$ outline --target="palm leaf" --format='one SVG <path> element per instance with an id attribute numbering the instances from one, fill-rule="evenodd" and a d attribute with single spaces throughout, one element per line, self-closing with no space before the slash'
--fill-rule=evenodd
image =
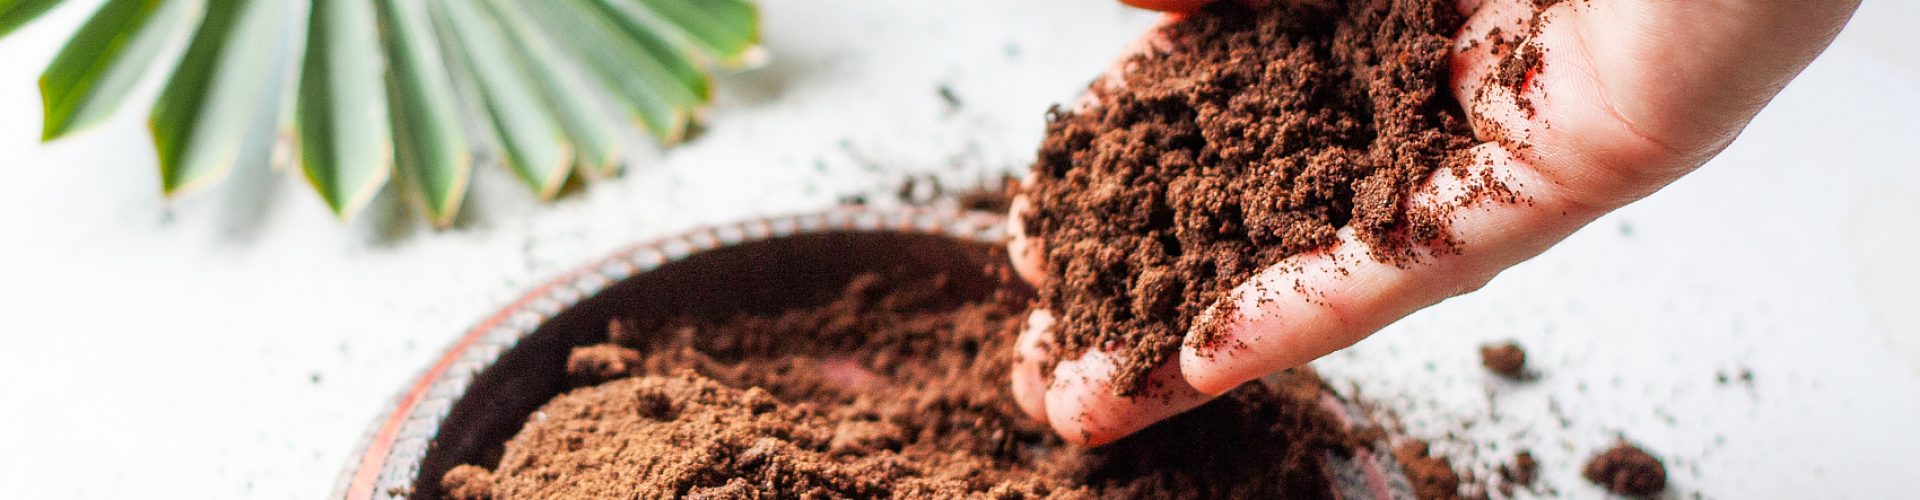
<path id="1" fill-rule="evenodd" d="M 286 27 L 287 2 L 268 0 L 211 0 L 204 18 L 180 64 L 160 94 L 151 114 L 150 127 L 159 159 L 163 191 L 170 196 L 215 183 L 231 169 L 238 158 L 248 128 L 266 107 L 261 104 L 277 100 L 274 87 L 260 84 L 280 68 L 277 38 Z"/>
<path id="2" fill-rule="evenodd" d="M 19 27 L 31 22 L 42 14 L 61 3 L 62 0 L 0 0 L 0 37 L 3 37 Z"/>
<path id="3" fill-rule="evenodd" d="M 752 3 L 742 0 L 612 0 L 617 3 L 637 3 L 658 17 L 663 23 L 679 27 L 691 43 L 724 65 L 737 66 L 745 63 L 758 41 L 758 10 Z"/>
<path id="4" fill-rule="evenodd" d="M 149 70 L 163 46 L 186 31 L 184 21 L 198 18 L 205 7 L 201 1 L 110 0 L 99 8 L 59 52 L 39 80 L 44 102 L 42 140 L 49 141 L 98 122 L 118 107 Z"/>
<path id="5" fill-rule="evenodd" d="M 597 176 L 618 170 L 628 119 L 665 144 L 681 140 L 712 95 L 710 64 L 735 66 L 757 53 L 758 9 L 743 0 L 391 0 L 107 0 L 61 49 L 41 76 L 45 140 L 56 139 L 103 120 L 126 102 L 146 74 L 163 73 L 165 82 L 149 116 L 163 191 L 172 196 L 217 182 L 239 162 L 254 163 L 253 148 L 278 135 L 269 124 L 279 122 L 309 185 L 339 218 L 350 218 L 375 196 L 395 171 L 434 225 L 448 226 L 458 213 L 470 179 L 472 145 L 498 145 L 507 168 L 543 200 L 555 196 L 574 165 Z M 0 0 L 0 37 L 59 5 L 61 0 Z M 170 57 L 166 48 L 186 37 L 185 53 Z M 457 90 L 471 90 L 473 106 L 463 108 Z"/>
<path id="6" fill-rule="evenodd" d="M 348 218 L 365 206 L 389 177 L 393 154 L 389 137 L 388 116 L 381 51 L 373 6 L 365 0 L 313 0 L 308 20 L 308 35 L 295 108 L 295 124 L 301 170 L 311 186 L 338 217 Z"/>
<path id="7" fill-rule="evenodd" d="M 692 51 L 679 49 L 658 33 L 651 15 L 623 0 L 591 0 L 601 11 L 603 16 L 614 21 L 621 29 L 623 34 L 644 50 L 700 102 L 710 99 L 710 82 L 705 72 L 701 71 L 690 59 Z"/>
<path id="8" fill-rule="evenodd" d="M 626 35 L 617 22 L 600 16 L 597 8 L 588 3 L 598 0 L 549 0 L 523 4 L 531 17 L 572 52 L 581 57 L 583 64 L 632 116 L 637 116 L 644 127 L 665 143 L 675 143 L 683 138 L 692 115 L 692 108 L 702 102 L 702 98 L 678 79 L 654 54 Z"/>
<path id="9" fill-rule="evenodd" d="M 395 147 L 395 162 L 422 204 L 431 223 L 440 228 L 451 225 L 463 200 L 471 172 L 470 153 L 458 112 L 453 88 L 445 69 L 439 48 L 434 38 L 425 3 L 418 0 L 373 0 L 378 7 L 382 41 L 388 66 L 387 81 L 390 117 Z"/>
<path id="10" fill-rule="evenodd" d="M 540 93 L 559 118 L 573 145 L 581 168 L 598 175 L 612 175 L 617 168 L 621 149 L 619 123 L 605 112 L 598 98 L 598 90 L 586 76 L 564 64 L 566 59 L 554 40 L 531 23 L 520 11 L 516 0 L 491 0 L 486 3 L 490 13 L 505 29 L 511 40 L 511 57 L 517 58 L 537 80 Z"/>
<path id="11" fill-rule="evenodd" d="M 565 133 L 547 108 L 528 73 L 508 48 L 504 35 L 491 19 L 484 17 L 467 1 L 434 2 L 436 25 L 459 41 L 459 61 L 478 88 L 484 101 L 488 123 L 505 153 L 506 165 L 544 200 L 556 195 L 567 177 L 572 160 L 572 152 Z"/>

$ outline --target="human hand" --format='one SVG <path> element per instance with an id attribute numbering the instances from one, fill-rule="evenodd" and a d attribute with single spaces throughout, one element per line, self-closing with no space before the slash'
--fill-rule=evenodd
<path id="1" fill-rule="evenodd" d="M 1501 60 L 1491 43 L 1476 43 L 1493 31 L 1526 34 L 1534 0 L 1459 0 L 1469 18 L 1456 38 L 1451 87 L 1468 113 L 1481 144 L 1473 148 L 1474 166 L 1503 181 L 1516 196 L 1491 199 L 1460 197 L 1467 176 L 1432 176 L 1409 197 L 1409 204 L 1444 208 L 1455 247 L 1413 263 L 1381 263 L 1350 231 L 1342 230 L 1339 242 L 1326 250 L 1286 257 L 1238 286 L 1193 324 L 1218 328 L 1231 348 L 1202 353 L 1184 344 L 1177 358 L 1151 373 L 1149 384 L 1163 389 L 1153 397 L 1120 398 L 1109 389 L 1118 365 L 1113 354 L 1097 351 L 1057 363 L 1051 377 L 1041 371 L 1054 317 L 1048 310 L 1034 310 L 1018 343 L 1012 389 L 1021 407 L 1071 441 L 1094 446 L 1117 439 L 1271 372 L 1298 366 L 1354 343 L 1418 309 L 1481 287 L 1500 271 L 1537 254 L 1603 214 L 1649 194 L 1694 169 L 1724 149 L 1766 103 L 1830 43 L 1858 5 L 1858 0 L 1567 0 L 1548 8 L 1552 20 L 1525 41 L 1542 48 L 1542 62 L 1521 91 L 1488 82 Z M 1036 286 L 1046 280 L 1044 242 L 1028 239 L 1021 227 L 1027 200 L 1016 199 L 1010 214 L 1014 268 Z M 1208 0 L 1122 0 L 1136 6 L 1176 12 L 1200 8 Z M 1152 50 L 1153 32 L 1134 50 Z"/>

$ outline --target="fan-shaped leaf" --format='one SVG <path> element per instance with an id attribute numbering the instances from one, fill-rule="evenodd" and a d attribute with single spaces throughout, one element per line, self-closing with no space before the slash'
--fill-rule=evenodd
<path id="1" fill-rule="evenodd" d="M 301 170 L 312 187 L 338 217 L 347 218 L 365 206 L 389 178 L 393 154 L 390 142 L 384 72 L 374 10 L 369 0 L 312 0 L 304 58 L 294 112 Z"/>
<path id="2" fill-rule="evenodd" d="M 617 167 L 620 157 L 621 125 L 602 109 L 599 92 L 581 72 L 567 64 L 568 59 L 557 45 L 523 15 L 508 14 L 509 9 L 516 14 L 521 11 L 515 5 L 501 6 L 501 2 L 512 4 L 518 0 L 494 0 L 487 2 L 489 12 L 510 36 L 512 53 L 528 70 L 537 82 L 541 94 L 556 114 L 571 140 L 578 160 L 583 168 L 598 175 L 611 175 Z"/>
<path id="3" fill-rule="evenodd" d="M 664 22 L 654 18 L 651 13 L 625 0 L 591 0 L 601 11 L 603 16 L 614 21 L 629 39 L 649 53 L 655 61 L 703 103 L 710 99 L 710 81 L 707 73 L 691 62 L 692 49 L 683 50 L 658 33 Z"/>
<path id="4" fill-rule="evenodd" d="M 758 42 L 759 13 L 754 4 L 743 0 L 613 0 L 620 2 L 637 2 L 683 33 L 709 55 L 723 65 L 736 66 L 744 63 L 750 52 Z"/>
<path id="5" fill-rule="evenodd" d="M 470 153 L 452 88 L 440 49 L 435 41 L 425 3 L 420 0 L 373 0 L 377 6 L 380 33 L 388 65 L 387 77 L 389 106 L 396 164 L 422 202 L 431 222 L 440 228 L 451 225 L 463 200 L 471 172 Z"/>
<path id="6" fill-rule="evenodd" d="M 212 0 L 183 60 L 166 85 L 153 108 L 150 125 L 159 159 L 163 189 L 170 196 L 217 182 L 233 167 L 248 129 L 260 112 L 275 112 L 269 104 L 278 101 L 279 86 L 263 84 L 284 67 L 281 63 L 282 38 L 288 25 L 289 2 L 269 0 Z"/>
<path id="7" fill-rule="evenodd" d="M 471 77 L 483 100 L 488 124 L 505 153 L 507 167 L 530 186 L 541 199 L 549 199 L 558 193 L 570 170 L 572 151 L 564 132 L 542 100 L 527 70 L 509 47 L 499 26 L 465 0 L 433 3 L 437 27 L 453 35 L 460 57 L 455 58 Z"/>
<path id="8" fill-rule="evenodd" d="M 4 37 L 13 30 L 32 21 L 53 7 L 60 4 L 63 0 L 0 0 L 0 37 Z"/>
<path id="9" fill-rule="evenodd" d="M 204 7 L 201 1 L 111 0 L 100 7 L 65 45 L 40 77 L 43 108 L 42 141 L 49 141 L 98 122 L 118 108 L 152 66 L 164 46 L 192 27 L 192 20 L 199 18 Z"/>
<path id="10" fill-rule="evenodd" d="M 616 21 L 608 19 L 591 3 L 597 0 L 549 0 L 538 2 L 496 2 L 502 6 L 520 5 L 539 23 L 547 34 L 557 40 L 584 64 L 627 110 L 630 115 L 638 117 L 643 125 L 663 142 L 672 143 L 683 138 L 693 109 L 704 101 L 647 49 L 627 36 Z"/>
<path id="11" fill-rule="evenodd" d="M 738 63 L 756 53 L 758 12 L 749 0 L 488 0 L 481 7 L 464 0 L 309 0 L 311 17 L 296 23 L 299 0 L 105 0 L 43 73 L 44 139 L 55 139 L 110 115 L 158 63 L 166 80 L 149 120 L 164 189 L 170 196 L 218 181 L 240 161 L 250 161 L 276 138 L 296 146 L 302 173 L 337 215 L 346 219 L 367 203 L 397 168 L 436 226 L 449 225 L 459 210 L 471 175 L 469 134 L 498 135 L 510 168 L 547 198 L 566 180 L 569 162 L 591 172 L 613 173 L 626 131 L 620 119 L 636 121 L 664 143 L 678 142 L 712 91 L 707 63 Z M 49 11 L 63 0 L 0 0 L 0 38 Z M 468 94 L 485 107 L 480 117 L 462 116 L 461 105 Z M 176 59 L 163 53 L 186 37 L 185 55 Z M 462 63 L 463 72 L 450 76 L 448 65 Z"/>

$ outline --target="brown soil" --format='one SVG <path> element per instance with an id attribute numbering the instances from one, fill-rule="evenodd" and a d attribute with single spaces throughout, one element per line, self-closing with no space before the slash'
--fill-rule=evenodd
<path id="1" fill-rule="evenodd" d="M 959 302 L 945 280 L 868 274 L 855 279 L 828 305 L 714 321 L 617 322 L 609 328 L 610 343 L 576 349 L 568 363 L 569 375 L 580 387 L 545 404 L 507 445 L 497 466 L 462 465 L 441 477 L 444 488 L 455 498 L 760 497 L 870 498 L 874 497 L 1261 498 L 1329 498 L 1321 457 L 1342 450 L 1348 437 L 1318 403 L 1323 385 L 1308 372 L 1289 372 L 1277 387 L 1252 382 L 1213 402 L 1111 445 L 1091 450 L 1068 446 L 1019 411 L 1006 388 L 1021 300 Z"/>
<path id="2" fill-rule="evenodd" d="M 1450 249 L 1439 214 L 1408 208 L 1406 195 L 1437 169 L 1458 160 L 1474 140 L 1447 86 L 1451 39 L 1463 20 L 1452 0 L 1373 0 L 1332 2 L 1273 2 L 1267 8 L 1222 1 L 1164 28 L 1165 48 L 1127 60 L 1121 84 L 1094 86 L 1095 108 L 1050 113 L 1048 132 L 1032 171 L 1036 182 L 1027 193 L 1035 209 L 1026 227 L 1047 244 L 1046 265 L 1051 278 L 1040 300 L 1059 317 L 1055 361 L 1098 348 L 1116 351 L 1123 360 L 1114 391 L 1126 396 L 1140 389 L 1143 375 L 1175 354 L 1195 317 L 1236 284 L 1284 257 L 1325 247 L 1336 241 L 1336 230 L 1349 227 L 1382 261 L 1403 262 L 1422 243 Z M 1188 341 L 1209 350 L 1219 341 L 1202 330 Z"/>
<path id="3" fill-rule="evenodd" d="M 1429 443 L 1419 440 L 1409 440 L 1395 447 L 1393 454 L 1395 459 L 1400 465 L 1413 489 L 1415 496 L 1420 500 L 1449 500 L 1459 498 L 1461 479 L 1452 468 L 1451 462 L 1445 457 L 1430 454 Z"/>
<path id="4" fill-rule="evenodd" d="M 1510 379 L 1520 379 L 1526 376 L 1526 352 L 1518 344 L 1511 342 L 1507 342 L 1499 344 L 1480 346 L 1481 365 L 1488 370 Z"/>
<path id="5" fill-rule="evenodd" d="M 1511 463 L 1501 465 L 1498 470 L 1502 481 L 1499 486 L 1504 495 L 1511 497 L 1516 487 L 1531 487 L 1538 474 L 1538 463 L 1529 450 L 1523 450 L 1516 453 Z"/>
<path id="6" fill-rule="evenodd" d="M 1638 496 L 1651 496 L 1665 489 L 1666 483 L 1666 472 L 1662 462 L 1642 449 L 1627 443 L 1620 443 L 1590 459 L 1583 470 L 1583 476 L 1590 481 L 1615 493 Z"/>

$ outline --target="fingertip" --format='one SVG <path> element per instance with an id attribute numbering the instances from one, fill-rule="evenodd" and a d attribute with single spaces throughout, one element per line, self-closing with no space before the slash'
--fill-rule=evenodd
<path id="1" fill-rule="evenodd" d="M 1182 374 L 1186 382 L 1200 392 L 1211 395 L 1220 395 L 1236 386 L 1220 369 L 1229 363 L 1230 359 L 1246 355 L 1247 345 L 1234 339 L 1234 334 L 1231 330 L 1238 320 L 1238 308 L 1231 305 L 1232 296 L 1216 302 L 1197 317 L 1187 339 L 1182 345 L 1177 360 Z"/>
<path id="2" fill-rule="evenodd" d="M 1055 368 L 1052 382 L 1045 391 L 1043 403 L 1049 425 L 1067 442 L 1085 446 L 1099 446 L 1131 432 L 1115 421 L 1116 413 L 1113 408 L 1110 382 L 1113 366 L 1101 353 L 1090 353 L 1081 359 L 1062 361 Z"/>
<path id="3" fill-rule="evenodd" d="M 1364 250 L 1349 248 L 1339 251 L 1299 255 L 1271 266 L 1235 287 L 1201 314 L 1195 321 L 1179 354 L 1179 365 L 1186 384 L 1207 394 L 1218 394 L 1275 371 L 1296 367 L 1351 343 L 1372 330 L 1348 324 L 1341 312 L 1344 291 L 1384 286 L 1363 269 Z"/>
<path id="4" fill-rule="evenodd" d="M 1042 368 L 1047 355 L 1047 346 L 1051 340 L 1052 313 L 1043 309 L 1037 309 L 1029 314 L 1026 327 L 1022 329 L 1015 346 L 1015 362 L 1011 376 L 1012 391 L 1017 405 L 1029 416 L 1043 423 L 1048 421 L 1045 400 L 1047 389 L 1047 381 Z"/>
<path id="5" fill-rule="evenodd" d="M 1112 383 L 1118 364 L 1110 353 L 1094 351 L 1078 359 L 1059 362 L 1054 371 L 1054 378 L 1046 393 L 1045 404 L 1051 426 L 1067 441 L 1086 446 L 1099 446 L 1122 438 L 1162 420 L 1200 405 L 1213 397 L 1189 387 L 1180 374 L 1178 364 L 1171 361 L 1150 373 L 1144 386 L 1131 396 L 1115 395 Z"/>
<path id="6" fill-rule="evenodd" d="M 1007 219 L 1009 239 L 1007 244 L 1008 256 L 1016 274 L 1030 285 L 1036 288 L 1043 286 L 1047 279 L 1044 269 L 1045 250 L 1043 242 L 1028 236 L 1026 230 L 1025 217 L 1031 210 L 1031 202 L 1025 195 L 1015 196 L 1010 205 Z"/>
<path id="7" fill-rule="evenodd" d="M 1198 317 L 1188 335 L 1188 341 L 1183 343 L 1178 360 L 1185 382 L 1200 392 L 1218 395 L 1264 374 L 1273 362 L 1264 358 L 1285 357 L 1284 353 L 1258 352 L 1247 341 L 1258 326 L 1241 307 L 1249 301 L 1247 289 L 1251 286 L 1244 283 L 1211 306 Z M 1257 308 L 1258 303 L 1245 305 Z"/>

